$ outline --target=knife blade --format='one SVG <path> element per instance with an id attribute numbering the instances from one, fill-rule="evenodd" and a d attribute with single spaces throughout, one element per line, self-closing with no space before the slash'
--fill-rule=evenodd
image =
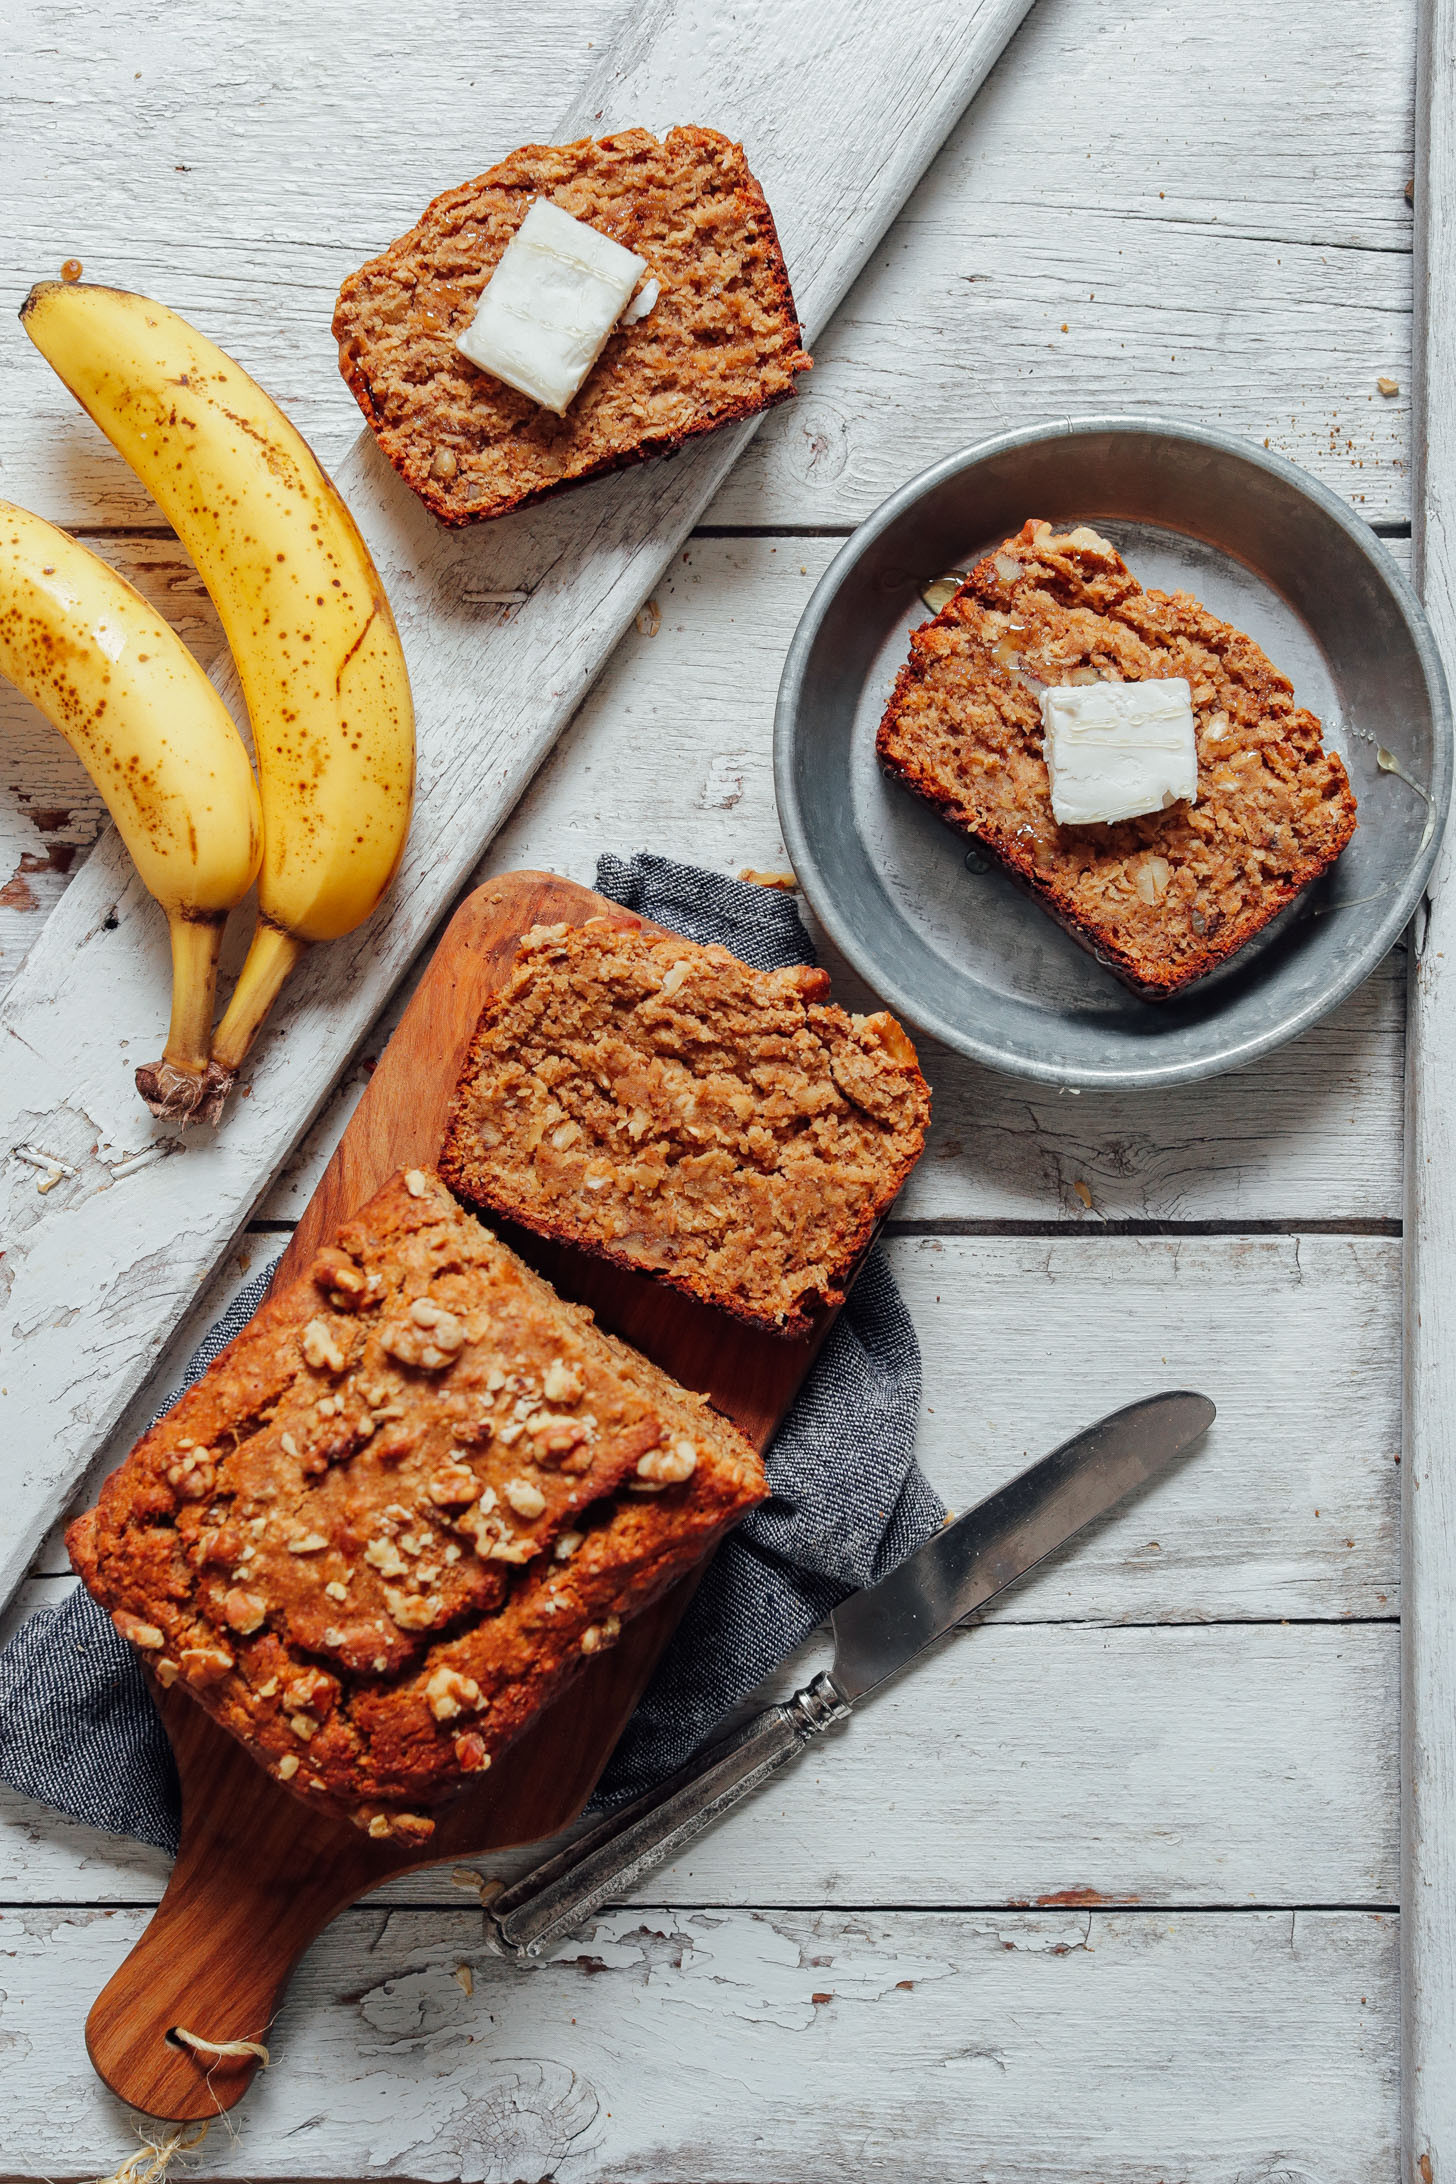
<path id="1" fill-rule="evenodd" d="M 1214 1420 L 1215 1407 L 1204 1395 L 1172 1390 L 1127 1406 L 1073 1437 L 940 1531 L 878 1583 L 849 1596 L 831 1615 L 836 1650 L 829 1675 L 841 1698 L 852 1705 L 1140 1486 L 1200 1437 Z"/>
<path id="2" fill-rule="evenodd" d="M 617 1811 L 510 1887 L 483 1896 L 488 1941 L 502 1954 L 532 1958 L 699 1834 L 797 1755 L 816 1734 L 847 1718 L 853 1706 L 1197 1443 L 1217 1415 L 1210 1399 L 1187 1391 L 1172 1391 L 1128 1405 L 1075 1436 L 938 1532 L 883 1579 L 850 1596 L 833 1614 L 834 1662 L 784 1704 L 768 1709 L 652 1790 Z"/>

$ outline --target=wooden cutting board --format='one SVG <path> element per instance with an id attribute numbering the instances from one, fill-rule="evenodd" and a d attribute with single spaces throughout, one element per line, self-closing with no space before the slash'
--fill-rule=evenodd
<path id="1" fill-rule="evenodd" d="M 253 2058 L 204 2059 L 169 2036 L 178 2025 L 209 2041 L 264 2040 L 295 1961 L 328 1921 L 356 1899 L 402 1872 L 549 1837 L 580 1813 L 696 1582 L 690 1579 L 629 1625 L 618 1647 L 592 1661 L 566 1697 L 537 1721 L 484 1782 L 445 1811 L 429 1844 L 414 1850 L 372 1841 L 348 1824 L 311 1810 L 288 1793 L 181 1689 L 153 1690 L 177 1759 L 183 1802 L 182 1845 L 165 1895 L 142 1937 L 95 2003 L 87 2022 L 88 2053 L 110 2090 L 148 2116 L 179 2121 L 213 2116 L 242 2097 L 257 2066 Z M 520 936 L 535 923 L 576 923 L 617 907 L 572 882 L 530 870 L 503 876 L 471 895 L 456 913 L 303 1216 L 274 1281 L 296 1278 L 321 1242 L 400 1166 L 434 1164 L 454 1083 L 485 1000 L 504 982 Z M 681 1381 L 711 1397 L 763 1450 L 791 1402 L 833 1317 L 796 1343 L 758 1332 L 648 1279 L 505 1228 L 504 1232 L 557 1286 Z"/>

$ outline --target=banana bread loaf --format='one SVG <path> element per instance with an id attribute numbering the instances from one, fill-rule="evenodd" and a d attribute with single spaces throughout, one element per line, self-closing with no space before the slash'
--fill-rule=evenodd
<path id="1" fill-rule="evenodd" d="M 477 1777 L 596 1654 L 767 1492 L 759 1456 L 733 1426 L 555 1292 L 457 1204 L 435 1174 L 398 1174 L 317 1255 L 307 1274 L 265 1305 L 190 1391 L 146 1434 L 67 1537 L 75 1568 L 165 1685 L 182 1684 L 292 1792 L 347 1814 L 373 1834 L 420 1842 L 433 1830 L 428 1811 Z"/>
<path id="2" fill-rule="evenodd" d="M 677 449 L 690 439 L 792 397 L 797 373 L 809 367 L 772 215 L 739 145 L 710 129 L 680 126 L 660 142 L 643 128 L 557 147 L 525 146 L 481 176 L 436 198 L 413 229 L 343 282 L 333 322 L 342 373 L 389 460 L 440 521 L 453 527 L 492 517 L 590 477 Z M 471 325 L 489 278 L 536 198 L 544 198 L 648 261 L 639 300 L 653 299 L 642 317 L 620 319 L 564 416 L 558 416 L 461 355 L 456 341 Z"/>
<path id="3" fill-rule="evenodd" d="M 444 1176 L 464 1199 L 663 1280 L 746 1321 L 790 1337 L 806 1332 L 817 1310 L 840 1301 L 859 1258 L 923 1148 L 930 1096 L 909 1038 L 887 1013 L 855 1018 L 827 1002 L 828 977 L 814 968 L 755 971 L 722 948 L 645 930 L 627 914 L 529 932 L 509 982 L 486 1008 L 456 1091 L 440 1162 Z"/>
<path id="4" fill-rule="evenodd" d="M 884 768 L 995 856 L 1098 959 L 1148 1000 L 1171 995 L 1228 959 L 1340 856 L 1355 827 L 1355 801 L 1342 761 L 1322 746 L 1320 720 L 1294 703 L 1291 685 L 1250 637 L 1218 619 L 1187 593 L 1144 592 L 1113 547 L 1085 526 L 1061 535 L 1034 519 L 977 567 L 931 622 L 916 631 L 878 732 L 877 751 Z M 1129 682 L 1182 677 L 1191 687 L 1197 742 L 1197 801 L 1109 824 L 1059 825 L 1052 812 L 1039 699 L 1046 686 L 1102 680 Z"/>

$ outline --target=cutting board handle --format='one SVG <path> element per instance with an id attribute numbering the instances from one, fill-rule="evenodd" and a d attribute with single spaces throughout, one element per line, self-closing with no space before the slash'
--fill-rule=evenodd
<path id="1" fill-rule="evenodd" d="M 200 2054 L 174 2038 L 179 2025 L 205 2042 L 266 2041 L 281 1994 L 299 1955 L 343 1905 L 389 1876 L 393 1860 L 351 1830 L 316 1818 L 293 1799 L 275 1795 L 261 1838 L 250 1847 L 234 1839 L 228 1815 L 256 1811 L 256 1801 L 235 1794 L 250 1787 L 255 1764 L 238 1748 L 241 1784 L 211 1784 L 211 1795 L 188 1795 L 182 1845 L 163 1899 L 140 1938 L 95 2002 L 85 2026 L 88 2051 L 96 2071 L 119 2098 L 151 2117 L 180 2122 L 217 2115 L 242 2097 L 260 2064 L 258 2057 Z M 293 1837 L 284 1857 L 278 1835 Z"/>

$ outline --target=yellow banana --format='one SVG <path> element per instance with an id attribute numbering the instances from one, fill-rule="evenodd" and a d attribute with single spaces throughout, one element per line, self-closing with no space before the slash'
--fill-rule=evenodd
<path id="1" fill-rule="evenodd" d="M 352 517 L 301 435 L 240 366 L 174 312 L 135 294 L 86 284 L 45 282 L 33 288 L 20 316 L 32 340 L 151 491 L 188 548 L 216 605 L 235 658 L 250 715 L 262 797 L 264 840 L 257 933 L 213 1045 L 208 1093 L 198 1112 L 215 1121 L 253 1037 L 305 944 L 349 933 L 374 910 L 398 867 L 408 829 L 414 773 L 413 709 L 402 648 L 378 574 Z"/>
<path id="2" fill-rule="evenodd" d="M 262 846 L 261 811 L 248 754 L 226 707 L 196 660 L 161 616 L 110 566 L 49 522 L 0 501 L 0 672 L 36 704 L 76 751 L 109 808 L 147 888 L 168 914 L 172 948 L 173 1000 L 167 1048 L 156 1072 L 197 1094 L 208 1074 L 217 960 L 226 914 L 247 892 L 258 870 Z"/>

